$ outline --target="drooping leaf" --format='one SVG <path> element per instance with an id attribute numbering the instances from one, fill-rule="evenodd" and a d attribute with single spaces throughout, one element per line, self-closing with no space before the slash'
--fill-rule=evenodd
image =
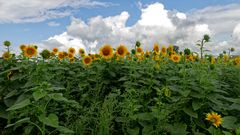
<path id="1" fill-rule="evenodd" d="M 45 91 L 36 91 L 33 93 L 33 97 L 35 101 L 37 101 L 42 98 L 46 96 L 47 94 L 47 92 Z"/>
<path id="2" fill-rule="evenodd" d="M 28 99 L 26 99 L 20 102 L 15 104 L 6 110 L 9 111 L 16 110 L 24 107 L 29 105 L 30 104 L 30 100 Z"/>
<path id="3" fill-rule="evenodd" d="M 45 124 L 49 126 L 57 128 L 59 125 L 59 123 L 58 118 L 56 114 L 51 113 L 51 115 L 50 113 L 48 117 L 47 117 L 43 114 L 37 117 L 40 119 L 38 120 Z"/>
<path id="4" fill-rule="evenodd" d="M 16 122 L 12 124 L 8 124 L 5 128 L 8 128 L 17 124 L 25 123 L 26 122 L 30 121 L 30 118 L 29 117 L 21 119 Z"/>

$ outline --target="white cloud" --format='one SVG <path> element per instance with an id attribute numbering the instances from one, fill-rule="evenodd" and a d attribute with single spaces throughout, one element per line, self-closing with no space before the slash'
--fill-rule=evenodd
<path id="1" fill-rule="evenodd" d="M 57 27 L 61 25 L 62 24 L 52 21 L 47 23 L 49 25 L 47 26 L 53 27 Z"/>
<path id="2" fill-rule="evenodd" d="M 233 31 L 233 38 L 240 42 L 240 23 L 237 25 L 236 26 Z"/>
<path id="3" fill-rule="evenodd" d="M 32 22 L 39 22 L 54 18 L 59 18 L 72 15 L 72 11 L 73 9 L 77 9 L 81 7 L 105 6 L 107 6 L 110 4 L 96 1 L 88 0 L 17 0 L 17 3 L 16 0 L 0 0 L 0 23 L 7 23 L 11 22 L 15 23 Z"/>
<path id="4" fill-rule="evenodd" d="M 176 15 L 179 19 L 183 20 L 187 19 L 187 18 L 186 14 L 178 12 Z"/>
<path id="5" fill-rule="evenodd" d="M 173 11 L 165 9 L 161 3 L 155 3 L 147 6 L 142 6 L 141 12 L 142 12 L 140 19 L 132 26 L 126 26 L 126 21 L 129 19 L 130 15 L 125 11 L 118 15 L 104 18 L 101 16 L 90 18 L 88 22 L 76 18 L 72 18 L 71 24 L 67 28 L 67 32 L 62 35 L 64 37 L 71 37 L 71 39 L 76 39 L 83 46 L 84 46 L 89 50 L 90 47 L 95 53 L 102 44 L 110 44 L 115 47 L 120 44 L 125 44 L 132 49 L 137 39 L 141 42 L 144 49 L 150 49 L 155 42 L 166 45 L 172 44 L 177 45 L 182 49 L 189 48 L 195 51 L 199 50 L 196 45 L 197 41 L 202 38 L 204 34 L 209 34 L 211 38 L 211 42 L 206 45 L 206 48 L 212 50 L 211 54 L 218 54 L 222 52 L 222 48 L 234 47 L 240 49 L 239 45 L 227 38 L 222 38 L 222 33 L 232 35 L 237 38 L 239 37 L 240 26 L 234 21 L 240 21 L 240 15 L 236 13 L 240 7 L 240 5 L 230 5 L 207 8 L 186 13 L 182 13 L 175 10 Z M 54 45 L 56 41 L 60 41 L 55 37 L 47 39 L 46 43 Z M 60 46 L 69 47 L 68 42 L 72 42 L 67 38 L 63 44 L 57 44 Z M 227 13 L 232 12 L 232 15 L 229 15 L 224 12 L 226 9 Z M 225 21 L 228 24 L 230 26 L 225 26 Z M 235 52 L 240 53 L 239 50 Z M 230 23 L 232 20 L 234 23 Z"/>

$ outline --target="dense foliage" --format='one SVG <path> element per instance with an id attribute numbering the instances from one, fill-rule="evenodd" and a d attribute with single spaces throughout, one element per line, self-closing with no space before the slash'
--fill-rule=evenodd
<path id="1" fill-rule="evenodd" d="M 240 67 L 238 62 L 238 58 L 230 60 L 227 56 L 215 58 L 211 57 L 201 59 L 194 55 L 187 48 L 184 53 L 179 53 L 172 47 L 166 48 L 155 45 L 153 50 L 148 52 L 142 51 L 139 42 L 130 54 L 124 46 L 119 47 L 115 51 L 109 46 L 105 46 L 100 49 L 100 55 L 92 55 L 86 56 L 84 50 L 80 49 L 78 56 L 73 48 L 69 49 L 69 53 L 59 52 L 55 47 L 52 51 L 44 50 L 39 57 L 35 57 L 37 48 L 33 46 L 20 46 L 23 52 L 18 56 L 14 56 L 8 52 L 9 57 L 2 57 L 5 59 L 0 60 L 0 128 L 1 134 L 39 134 L 43 135 L 48 134 L 74 134 L 123 135 L 121 134 L 140 135 L 202 135 L 206 134 L 219 135 L 224 134 L 229 135 L 240 134 Z"/>

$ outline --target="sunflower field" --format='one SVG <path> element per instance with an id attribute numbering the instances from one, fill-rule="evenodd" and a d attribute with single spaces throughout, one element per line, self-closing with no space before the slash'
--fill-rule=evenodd
<path id="1" fill-rule="evenodd" d="M 69 48 L 66 52 L 60 51 L 56 48 L 39 52 L 37 46 L 31 45 L 20 45 L 21 55 L 12 54 L 7 45 L 0 62 L 0 134 L 5 135 L 93 135 L 240 135 L 240 56 L 235 58 L 231 58 L 227 55 L 216 57 L 211 56 L 201 57 L 187 49 L 180 53 L 174 46 L 162 46 L 155 44 L 152 50 L 148 51 L 143 50 L 140 42 L 136 42 L 135 48 L 130 50 L 124 45 L 119 45 L 116 49 L 109 45 L 103 45 L 97 54 L 87 54 L 85 50 L 81 48 L 77 50 L 73 48 Z"/>

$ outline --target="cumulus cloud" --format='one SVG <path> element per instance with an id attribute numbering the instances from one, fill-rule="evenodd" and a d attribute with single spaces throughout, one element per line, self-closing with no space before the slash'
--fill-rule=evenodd
<path id="1" fill-rule="evenodd" d="M 185 13 L 180 12 L 176 10 L 169 10 L 165 9 L 164 5 L 160 3 L 155 3 L 145 6 L 141 6 L 141 11 L 142 13 L 139 20 L 131 26 L 126 26 L 126 22 L 130 17 L 129 13 L 125 11 L 118 15 L 104 18 L 101 16 L 90 18 L 88 22 L 82 20 L 77 18 L 72 18 L 71 24 L 67 27 L 67 31 L 61 36 L 66 37 L 71 37 L 71 39 L 76 39 L 81 45 L 86 47 L 87 50 L 94 50 L 95 53 L 102 44 L 110 44 L 115 47 L 120 44 L 126 44 L 129 48 L 133 47 L 136 40 L 141 41 L 143 49 L 150 49 L 155 42 L 166 45 L 173 44 L 178 46 L 183 49 L 188 48 L 198 51 L 196 44 L 197 41 L 202 38 L 204 34 L 209 34 L 212 38 L 212 42 L 207 44 L 206 48 L 212 50 L 213 55 L 222 52 L 222 48 L 233 47 L 237 48 L 236 40 L 230 41 L 233 39 L 222 39 L 222 33 L 231 35 L 232 34 L 235 39 L 239 39 L 240 26 L 235 22 L 240 21 L 240 17 L 239 13 L 240 5 L 233 4 L 231 5 L 211 7 L 206 8 Z M 52 42 L 57 43 L 55 42 L 60 40 L 56 36 L 48 39 L 44 44 L 51 46 Z M 66 47 L 71 40 L 65 42 L 57 45 Z M 225 21 L 228 24 L 230 26 L 225 26 Z"/>
<path id="2" fill-rule="evenodd" d="M 44 21 L 48 19 L 59 18 L 72 15 L 72 13 L 74 9 L 78 9 L 82 7 L 104 6 L 107 6 L 111 4 L 97 1 L 89 0 L 18 0 L 16 3 L 16 0 L 0 0 L 0 23 L 7 23 L 11 22 L 15 23 L 32 22 L 39 22 Z"/>

